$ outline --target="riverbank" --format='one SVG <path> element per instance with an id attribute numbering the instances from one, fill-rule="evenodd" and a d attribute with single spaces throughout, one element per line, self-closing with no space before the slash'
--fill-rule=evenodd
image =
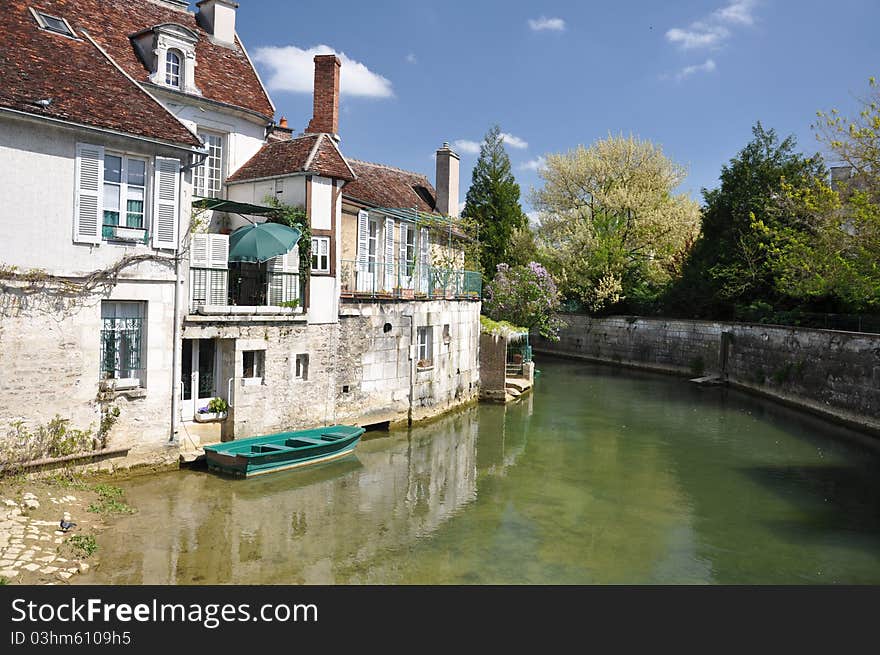
<path id="1" fill-rule="evenodd" d="M 880 438 L 880 335 L 767 325 L 621 316 L 602 318 L 568 314 L 559 316 L 567 323 L 557 343 L 532 336 L 534 352 L 691 377 L 716 377 L 730 385 L 821 416 Z"/>
<path id="2" fill-rule="evenodd" d="M 96 565 L 100 557 L 100 534 L 110 526 L 116 516 L 135 513 L 126 503 L 122 489 L 106 483 L 106 478 L 74 476 L 65 472 L 49 477 L 8 476 L 0 479 L 0 583 L 31 585 L 66 584 L 73 582 L 75 577 Z M 60 529 L 60 523 L 66 512 L 76 525 L 65 532 Z"/>

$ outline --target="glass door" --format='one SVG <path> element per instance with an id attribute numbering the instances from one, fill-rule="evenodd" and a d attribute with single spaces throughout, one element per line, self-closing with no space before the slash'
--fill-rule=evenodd
<path id="1" fill-rule="evenodd" d="M 190 420 L 200 408 L 206 406 L 210 399 L 217 396 L 217 354 L 216 341 L 212 339 L 183 339 L 182 347 L 181 376 L 182 389 L 181 394 L 181 415 L 184 420 Z"/>

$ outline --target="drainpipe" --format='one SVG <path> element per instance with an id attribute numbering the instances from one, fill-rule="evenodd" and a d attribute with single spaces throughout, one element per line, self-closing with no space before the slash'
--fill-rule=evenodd
<path id="1" fill-rule="evenodd" d="M 175 259 L 175 284 L 173 306 L 172 378 L 171 407 L 171 429 L 169 437 L 169 443 L 174 442 L 179 429 L 179 405 L 181 393 L 180 365 L 181 353 L 182 323 L 183 319 L 181 295 L 185 280 L 181 279 L 181 262 L 180 249 L 181 239 L 184 234 L 183 215 L 183 202 L 186 198 L 182 178 L 179 190 L 178 241 L 178 253 Z M 204 151 L 195 151 L 192 157 L 193 161 L 189 164 L 181 166 L 180 173 L 182 175 L 204 162 L 210 152 L 206 147 Z"/>
<path id="2" fill-rule="evenodd" d="M 407 352 L 409 367 L 409 382 L 408 405 L 408 426 L 411 426 L 413 421 L 413 403 L 414 381 L 414 374 L 413 370 L 415 365 L 415 358 L 413 357 L 414 339 L 414 322 L 412 314 L 402 314 L 401 318 L 409 318 L 409 344 Z"/>

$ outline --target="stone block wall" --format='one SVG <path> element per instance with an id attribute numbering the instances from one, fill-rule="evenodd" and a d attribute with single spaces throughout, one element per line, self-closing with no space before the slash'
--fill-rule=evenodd
<path id="1" fill-rule="evenodd" d="M 552 342 L 532 334 L 534 351 L 668 372 L 693 377 L 718 374 L 735 386 L 747 389 L 872 430 L 880 430 L 880 335 L 752 324 L 626 317 L 593 318 L 581 315 L 564 315 L 567 327 L 562 330 L 560 342 Z"/>
<path id="2" fill-rule="evenodd" d="M 504 400 L 506 396 L 506 350 L 507 342 L 504 337 L 498 337 L 488 334 L 480 334 L 480 350 L 481 398 L 488 400 Z"/>
<path id="3" fill-rule="evenodd" d="M 57 416 L 69 420 L 69 428 L 97 431 L 101 416 L 98 402 L 101 353 L 101 295 L 64 298 L 44 293 L 22 294 L 10 284 L 0 297 L 0 441 L 5 441 L 14 421 L 22 421 L 31 432 Z M 102 394 L 105 400 L 119 408 L 121 414 L 109 434 L 107 449 L 129 448 L 124 466 L 146 463 L 176 462 L 178 454 L 171 437 L 173 282 L 128 280 L 117 283 L 110 294 L 110 300 L 146 302 L 145 350 L 146 365 L 145 388 Z M 116 458 L 105 461 L 107 467 L 122 464 Z"/>

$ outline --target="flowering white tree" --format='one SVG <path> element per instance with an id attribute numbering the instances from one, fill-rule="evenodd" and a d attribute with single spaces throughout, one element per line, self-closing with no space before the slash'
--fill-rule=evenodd
<path id="1" fill-rule="evenodd" d="M 537 238 L 542 260 L 546 261 L 567 297 L 580 299 L 591 309 L 597 311 L 620 300 L 638 289 L 659 288 L 669 280 L 674 264 L 694 241 L 699 231 L 700 208 L 687 194 L 675 194 L 675 188 L 686 178 L 686 169 L 666 157 L 658 145 L 632 137 L 610 136 L 588 147 L 580 146 L 566 153 L 547 155 L 545 164 L 538 170 L 545 186 L 533 193 L 532 202 L 539 212 Z"/>

